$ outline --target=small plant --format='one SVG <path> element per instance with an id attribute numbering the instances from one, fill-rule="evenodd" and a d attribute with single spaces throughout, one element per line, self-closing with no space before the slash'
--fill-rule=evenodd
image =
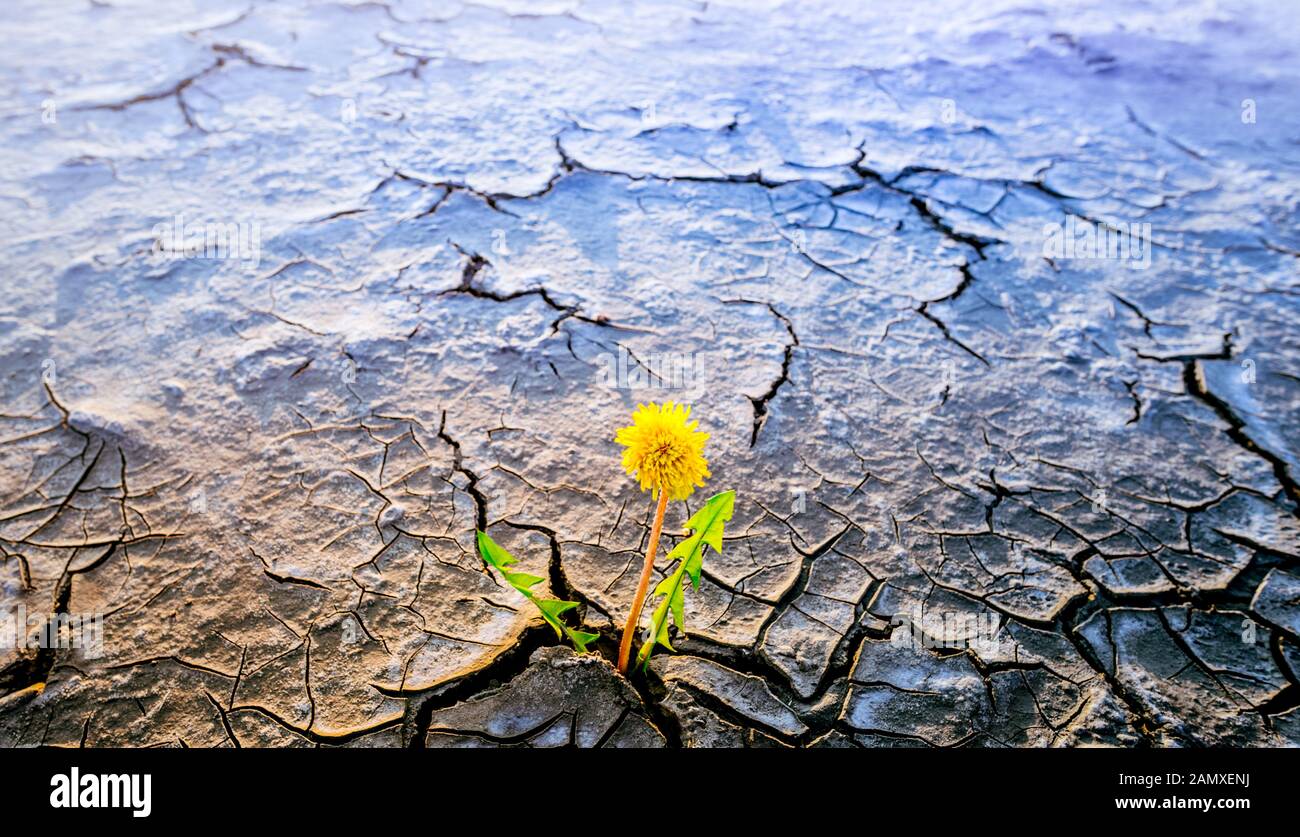
<path id="1" fill-rule="evenodd" d="M 558 638 L 562 639 L 567 635 L 579 652 L 587 653 L 587 646 L 599 638 L 599 634 L 572 628 L 560 620 L 560 615 L 578 606 L 579 602 L 540 598 L 530 589 L 544 579 L 538 576 L 509 570 L 509 566 L 516 563 L 516 559 L 483 532 L 477 531 L 477 545 L 480 556 L 498 572 L 510 585 L 536 605 L 546 622 L 552 626 Z"/>
<path id="2" fill-rule="evenodd" d="M 627 674 L 632 641 L 638 627 L 649 587 L 668 500 L 686 500 L 710 475 L 703 451 L 708 434 L 697 431 L 698 422 L 690 422 L 690 407 L 667 402 L 663 405 L 639 404 L 633 415 L 633 425 L 618 430 L 615 440 L 624 446 L 622 464 L 628 474 L 638 479 L 643 490 L 651 490 L 656 501 L 655 511 L 646 554 L 629 615 L 622 634 L 617 664 L 620 672 Z M 724 523 L 731 518 L 735 492 L 728 491 L 711 498 L 686 524 L 694 533 L 671 551 L 669 557 L 679 557 L 679 564 L 675 572 L 656 586 L 654 595 L 665 597 L 652 616 L 651 634 L 638 654 L 638 662 L 645 666 L 656 644 L 672 649 L 668 639 L 668 614 L 680 630 L 684 630 L 684 575 L 690 575 L 693 585 L 698 588 L 705 544 L 720 552 Z"/>
<path id="3" fill-rule="evenodd" d="M 638 479 L 643 490 L 652 490 L 655 501 L 654 517 L 642 570 L 619 647 L 618 670 L 627 675 L 632 644 L 648 594 L 668 500 L 686 500 L 710 475 L 703 451 L 708 434 L 697 431 L 698 422 L 689 421 L 690 407 L 668 402 L 662 405 L 642 403 L 633 414 L 633 425 L 618 430 L 615 439 L 625 447 L 621 461 L 628 474 Z M 651 596 L 662 599 L 652 614 L 650 631 L 637 656 L 637 664 L 645 668 L 656 645 L 671 649 L 670 624 L 685 635 L 685 583 L 688 576 L 694 589 L 699 588 L 706 545 L 720 554 L 726 523 L 733 515 L 735 491 L 725 491 L 710 498 L 685 524 L 690 534 L 667 554 L 678 561 L 676 569 L 656 586 Z M 533 602 L 561 640 L 567 636 L 583 654 L 600 635 L 570 627 L 559 617 L 580 603 L 539 597 L 530 590 L 543 578 L 509 569 L 517 560 L 480 530 L 476 533 L 479 556 L 521 594 Z"/>

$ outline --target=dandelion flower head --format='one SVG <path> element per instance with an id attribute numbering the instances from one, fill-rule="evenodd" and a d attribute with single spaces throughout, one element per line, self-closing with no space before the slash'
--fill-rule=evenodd
<path id="1" fill-rule="evenodd" d="M 622 457 L 622 465 L 628 474 L 637 478 L 643 490 L 666 491 L 671 500 L 684 500 L 711 475 L 702 451 L 710 434 L 697 431 L 698 421 L 689 421 L 691 407 L 671 402 L 663 404 L 640 404 L 634 412 L 632 425 L 618 430 L 615 440 L 625 447 Z"/>

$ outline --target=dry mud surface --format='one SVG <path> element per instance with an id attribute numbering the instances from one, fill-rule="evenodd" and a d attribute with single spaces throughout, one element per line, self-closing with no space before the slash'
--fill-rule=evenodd
<path id="1" fill-rule="evenodd" d="M 833 746 L 1300 745 L 1300 437 L 1297 15 L 1287 4 L 1144 2 L 1038 10 L 1010 2 L 919 4 L 910 12 L 818 3 L 392 2 L 22 3 L 0 22 L 3 295 L 0 304 L 0 615 L 103 614 L 103 650 L 0 647 L 0 744 L 78 746 Z M 639 400 L 689 400 L 711 437 L 712 490 L 737 489 L 737 513 L 686 612 L 692 634 L 631 683 L 561 647 L 525 601 L 489 576 L 472 550 L 475 526 L 485 527 L 610 642 L 628 609 L 652 504 L 620 470 L 613 435 Z M 1151 224 L 1150 264 L 1044 257 L 1044 226 L 1065 219 Z M 258 231 L 246 258 L 170 258 L 156 252 L 157 228 L 177 220 Z M 934 649 L 890 641 L 900 615 L 919 611 L 994 629 L 993 641 Z M 669 509 L 670 542 L 702 496 Z"/>

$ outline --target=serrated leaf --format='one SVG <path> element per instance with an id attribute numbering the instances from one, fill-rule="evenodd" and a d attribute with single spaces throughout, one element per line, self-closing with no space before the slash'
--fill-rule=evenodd
<path id="1" fill-rule="evenodd" d="M 662 622 L 656 639 L 656 643 L 670 650 L 675 652 L 675 650 L 671 645 L 667 621 Z"/>
<path id="2" fill-rule="evenodd" d="M 540 576 L 531 576 L 527 573 L 513 573 L 503 568 L 502 571 L 498 571 L 506 581 L 510 582 L 510 586 L 514 587 L 525 595 L 531 595 L 530 587 L 536 586 L 539 581 L 546 581 Z"/>
<path id="3" fill-rule="evenodd" d="M 641 647 L 638 652 L 638 664 L 646 667 L 650 655 L 656 645 L 661 645 L 671 651 L 675 651 L 670 642 L 669 623 L 669 615 L 682 633 L 685 634 L 684 621 L 684 598 L 683 589 L 685 562 L 680 562 L 676 570 L 657 585 L 654 594 L 664 596 L 652 614 L 650 637 Z"/>
<path id="4" fill-rule="evenodd" d="M 577 607 L 579 603 L 575 601 L 565 601 L 553 599 L 538 600 L 538 607 L 545 614 L 558 619 L 559 615 L 569 610 Z"/>
<path id="5" fill-rule="evenodd" d="M 670 598 L 665 598 L 656 609 L 652 617 L 651 629 L 654 642 L 645 643 L 638 655 L 638 660 L 643 661 L 648 655 L 647 649 L 655 644 L 663 645 L 670 650 L 674 650 L 671 645 L 668 627 L 669 623 L 665 614 Z"/>
<path id="6" fill-rule="evenodd" d="M 535 604 L 541 612 L 543 617 L 554 629 L 558 638 L 563 638 L 566 626 L 559 618 L 560 614 L 578 606 L 578 602 L 552 599 L 540 599 L 532 597 Z"/>
<path id="7" fill-rule="evenodd" d="M 576 648 L 581 653 L 587 653 L 589 644 L 599 639 L 599 633 L 583 631 L 579 629 L 570 628 L 566 626 L 565 632 Z"/>
<path id="8" fill-rule="evenodd" d="M 587 645 L 599 638 L 599 634 L 571 628 L 560 619 L 560 615 L 578 606 L 579 602 L 540 598 L 530 589 L 545 579 L 526 573 L 509 571 L 508 567 L 518 561 L 482 531 L 478 531 L 476 537 L 479 553 L 483 560 L 499 572 L 502 578 L 536 606 L 544 619 L 555 631 L 558 638 L 562 639 L 567 635 L 579 652 L 587 653 Z"/>
<path id="9" fill-rule="evenodd" d="M 681 559 L 695 589 L 699 588 L 703 559 L 704 545 L 710 546 L 720 555 L 725 525 L 733 516 L 735 491 L 726 491 L 711 497 L 687 522 L 686 527 L 693 533 L 678 544 L 669 554 L 670 559 L 675 557 Z"/>
<path id="10" fill-rule="evenodd" d="M 653 612 L 649 638 L 638 651 L 638 663 L 646 667 L 655 646 L 662 645 L 670 651 L 674 650 L 669 642 L 669 616 L 680 632 L 685 634 L 684 601 L 684 580 L 689 575 L 694 589 L 699 590 L 705 546 L 710 546 L 720 555 L 726 522 L 731 519 L 734 509 L 735 491 L 726 491 L 711 497 L 687 522 L 687 527 L 692 533 L 671 550 L 668 557 L 678 559 L 678 567 L 654 588 L 652 596 L 662 596 L 663 599 Z"/>
<path id="11" fill-rule="evenodd" d="M 674 589 L 672 593 L 666 600 L 669 606 L 674 622 L 683 633 L 685 634 L 684 593 L 680 582 Z"/>

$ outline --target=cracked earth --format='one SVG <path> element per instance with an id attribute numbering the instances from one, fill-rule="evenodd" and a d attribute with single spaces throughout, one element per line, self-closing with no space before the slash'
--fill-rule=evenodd
<path id="1" fill-rule="evenodd" d="M 1296 11 L 1238 2 L 1194 6 L 1164 0 L 1041 11 L 1003 0 L 892 12 L 822 3 L 372 2 L 22 3 L 1 22 L 4 295 L 0 304 L 0 615 L 103 614 L 103 649 L 0 647 L 0 744 L 7 746 L 1300 746 L 1300 367 Z M 736 515 L 685 612 L 690 635 L 628 682 L 607 663 L 634 590 L 652 505 L 621 472 L 613 434 L 639 400 L 688 400 L 710 434 L 711 490 L 737 489 Z M 603 635 L 599 656 L 562 649 L 528 603 L 485 571 L 472 542 L 481 526 Z M 1066 219 L 1151 226 L 1150 266 L 1044 256 L 1044 226 Z M 156 226 L 185 222 L 258 225 L 259 258 L 167 259 L 154 252 Z M 997 641 L 959 648 L 899 643 L 898 615 L 920 611 L 994 624 Z M 684 380 L 655 371 L 666 354 L 692 360 Z M 668 541 L 702 498 L 669 506 Z"/>

